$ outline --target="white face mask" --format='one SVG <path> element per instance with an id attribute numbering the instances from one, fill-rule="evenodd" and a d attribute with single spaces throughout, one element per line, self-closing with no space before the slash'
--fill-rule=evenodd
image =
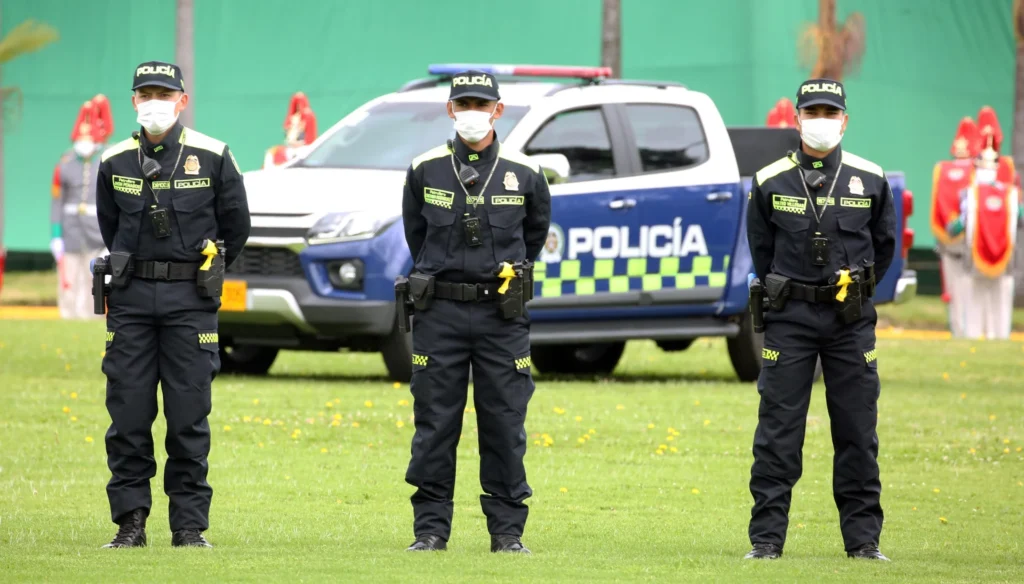
<path id="1" fill-rule="evenodd" d="M 73 148 L 76 154 L 81 158 L 85 159 L 91 157 L 94 152 L 95 152 L 96 146 L 92 140 L 78 140 L 73 143 Z"/>
<path id="2" fill-rule="evenodd" d="M 455 117 L 454 128 L 461 137 L 468 142 L 473 143 L 479 142 L 487 136 L 492 128 L 490 118 L 496 112 L 497 104 L 491 113 L 471 110 L 454 112 Z"/>
<path id="3" fill-rule="evenodd" d="M 165 132 L 174 125 L 178 118 L 175 108 L 181 98 L 175 102 L 153 99 L 143 102 L 137 104 L 138 113 L 137 122 L 152 134 L 161 134 Z"/>
<path id="4" fill-rule="evenodd" d="M 801 137 L 804 143 L 810 148 L 817 151 L 827 151 L 836 147 L 842 139 L 842 119 L 819 118 L 801 119 Z"/>

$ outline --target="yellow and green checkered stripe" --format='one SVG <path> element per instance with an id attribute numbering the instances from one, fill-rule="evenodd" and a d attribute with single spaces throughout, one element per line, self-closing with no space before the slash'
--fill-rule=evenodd
<path id="1" fill-rule="evenodd" d="M 412 364 L 415 366 L 420 366 L 425 367 L 428 362 L 428 356 L 422 355 L 412 354 Z"/>
<path id="2" fill-rule="evenodd" d="M 198 333 L 199 344 L 217 344 L 219 339 L 219 333 Z"/>
<path id="3" fill-rule="evenodd" d="M 115 332 L 113 331 L 106 331 L 106 339 L 105 339 L 107 343 L 113 342 L 115 336 Z"/>
<path id="4" fill-rule="evenodd" d="M 523 357 L 514 359 L 516 369 L 519 370 L 530 369 L 532 365 L 532 360 L 531 356 L 527 356 Z"/>
<path id="5" fill-rule="evenodd" d="M 603 293 L 625 293 L 633 291 L 683 290 L 701 287 L 720 288 L 726 285 L 730 257 L 726 255 L 720 261 L 707 255 L 688 258 L 673 257 L 587 260 L 565 260 L 554 263 L 537 263 L 535 267 L 535 297 L 547 298 L 576 295 L 582 296 Z"/>

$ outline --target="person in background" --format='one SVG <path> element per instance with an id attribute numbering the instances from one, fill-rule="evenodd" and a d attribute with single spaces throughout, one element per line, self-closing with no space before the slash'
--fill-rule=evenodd
<path id="1" fill-rule="evenodd" d="M 964 235 L 966 244 L 965 263 L 964 336 L 973 339 L 1008 339 L 1011 331 L 1014 282 L 1011 269 L 1018 229 L 1024 222 L 1024 210 L 1019 203 L 1019 187 L 999 180 L 1000 157 L 990 141 L 977 160 L 973 182 L 961 192 L 961 214 L 949 224 L 948 232 L 954 236 Z"/>
<path id="2" fill-rule="evenodd" d="M 97 220 L 96 203 L 96 182 L 99 165 L 98 157 L 113 128 L 109 104 L 105 96 L 99 95 L 82 104 L 71 135 L 72 148 L 63 154 L 55 169 L 52 184 L 51 216 L 52 234 L 50 248 L 58 268 L 58 306 L 62 319 L 82 319 L 97 318 L 93 313 L 90 261 L 105 251 Z"/>
<path id="3" fill-rule="evenodd" d="M 974 178 L 975 161 L 981 150 L 981 139 L 977 125 L 971 117 L 963 117 L 960 123 L 950 151 L 954 159 L 941 161 L 934 165 L 931 216 L 931 228 L 936 239 L 942 280 L 943 298 L 948 304 L 949 324 L 953 337 L 962 337 L 965 317 L 964 304 L 965 289 L 968 275 L 965 269 L 965 257 L 966 247 L 962 233 L 952 236 L 947 229 L 949 222 L 960 215 L 961 192 L 970 185 Z"/>
<path id="4" fill-rule="evenodd" d="M 316 117 L 309 105 L 309 100 L 303 92 L 297 92 L 292 97 L 284 124 L 285 134 L 284 144 L 277 145 L 267 150 L 263 166 L 265 168 L 270 168 L 284 164 L 297 156 L 299 148 L 311 144 L 317 137 Z"/>

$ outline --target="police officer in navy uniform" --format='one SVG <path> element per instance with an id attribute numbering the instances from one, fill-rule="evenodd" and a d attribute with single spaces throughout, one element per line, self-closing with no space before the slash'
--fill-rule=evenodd
<path id="1" fill-rule="evenodd" d="M 226 144 L 182 125 L 177 118 L 189 103 L 180 69 L 170 63 L 148 62 L 136 67 L 132 100 L 142 130 L 102 153 L 97 189 L 98 221 L 108 255 L 110 286 L 107 302 L 107 337 L 102 369 L 107 378 L 106 405 L 112 421 L 105 438 L 111 477 L 107 489 L 112 519 L 120 527 L 109 548 L 146 546 L 145 524 L 152 505 L 149 480 L 157 473 L 151 427 L 157 415 L 157 383 L 161 385 L 167 426 L 164 489 L 169 498 L 169 518 L 173 545 L 211 547 L 201 533 L 207 529 L 212 490 L 207 480 L 210 439 L 211 384 L 220 369 L 218 346 L 219 275 L 238 256 L 250 232 L 250 218 L 241 172 Z"/>
<path id="2" fill-rule="evenodd" d="M 418 489 L 411 497 L 414 513 L 415 551 L 444 550 L 450 538 L 457 452 L 467 398 L 469 369 L 472 364 L 475 405 L 479 430 L 481 504 L 487 520 L 492 552 L 530 553 L 520 542 L 529 510 L 523 501 L 533 494 L 527 482 L 523 459 L 526 449 L 525 415 L 534 388 L 531 367 L 528 313 L 517 302 L 507 302 L 507 283 L 524 286 L 527 296 L 533 291 L 527 271 L 512 279 L 497 276 L 503 265 L 535 260 L 546 240 L 550 222 L 550 196 L 547 181 L 539 166 L 526 156 L 501 145 L 492 125 L 503 113 L 496 78 L 480 71 L 469 71 L 453 76 L 447 108 L 458 137 L 417 157 L 408 170 L 404 190 L 403 215 L 406 238 L 415 264 L 409 282 L 415 294 L 417 279 L 430 297 L 428 308 L 416 307 L 413 328 L 413 375 L 410 388 L 414 397 L 415 431 L 406 481 Z M 519 314 L 503 312 L 514 304 L 520 308 Z"/>
<path id="3" fill-rule="evenodd" d="M 881 167 L 838 146 L 848 124 L 844 85 L 830 79 L 811 79 L 798 88 L 796 126 L 801 134 L 801 149 L 759 170 L 749 195 L 747 226 L 756 279 L 751 287 L 763 286 L 768 298 L 767 312 L 763 312 L 764 346 L 758 389 L 760 395 L 759 420 L 754 439 L 750 488 L 754 501 L 748 535 L 753 547 L 747 558 L 779 558 L 784 547 L 792 488 L 801 475 L 805 426 L 817 357 L 821 357 L 834 450 L 833 489 L 847 556 L 885 560 L 878 547 L 882 524 L 876 419 L 880 388 L 875 342 L 876 312 L 871 300 L 874 284 L 885 276 L 895 252 L 895 213 L 892 193 Z"/>

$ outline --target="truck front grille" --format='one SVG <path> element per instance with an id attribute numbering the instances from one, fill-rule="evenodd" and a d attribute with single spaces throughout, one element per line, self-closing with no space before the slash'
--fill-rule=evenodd
<path id="1" fill-rule="evenodd" d="M 304 276 L 298 255 L 290 250 L 282 248 L 260 247 L 245 247 L 239 257 L 228 269 L 226 273 L 242 275 L 281 276 Z"/>

